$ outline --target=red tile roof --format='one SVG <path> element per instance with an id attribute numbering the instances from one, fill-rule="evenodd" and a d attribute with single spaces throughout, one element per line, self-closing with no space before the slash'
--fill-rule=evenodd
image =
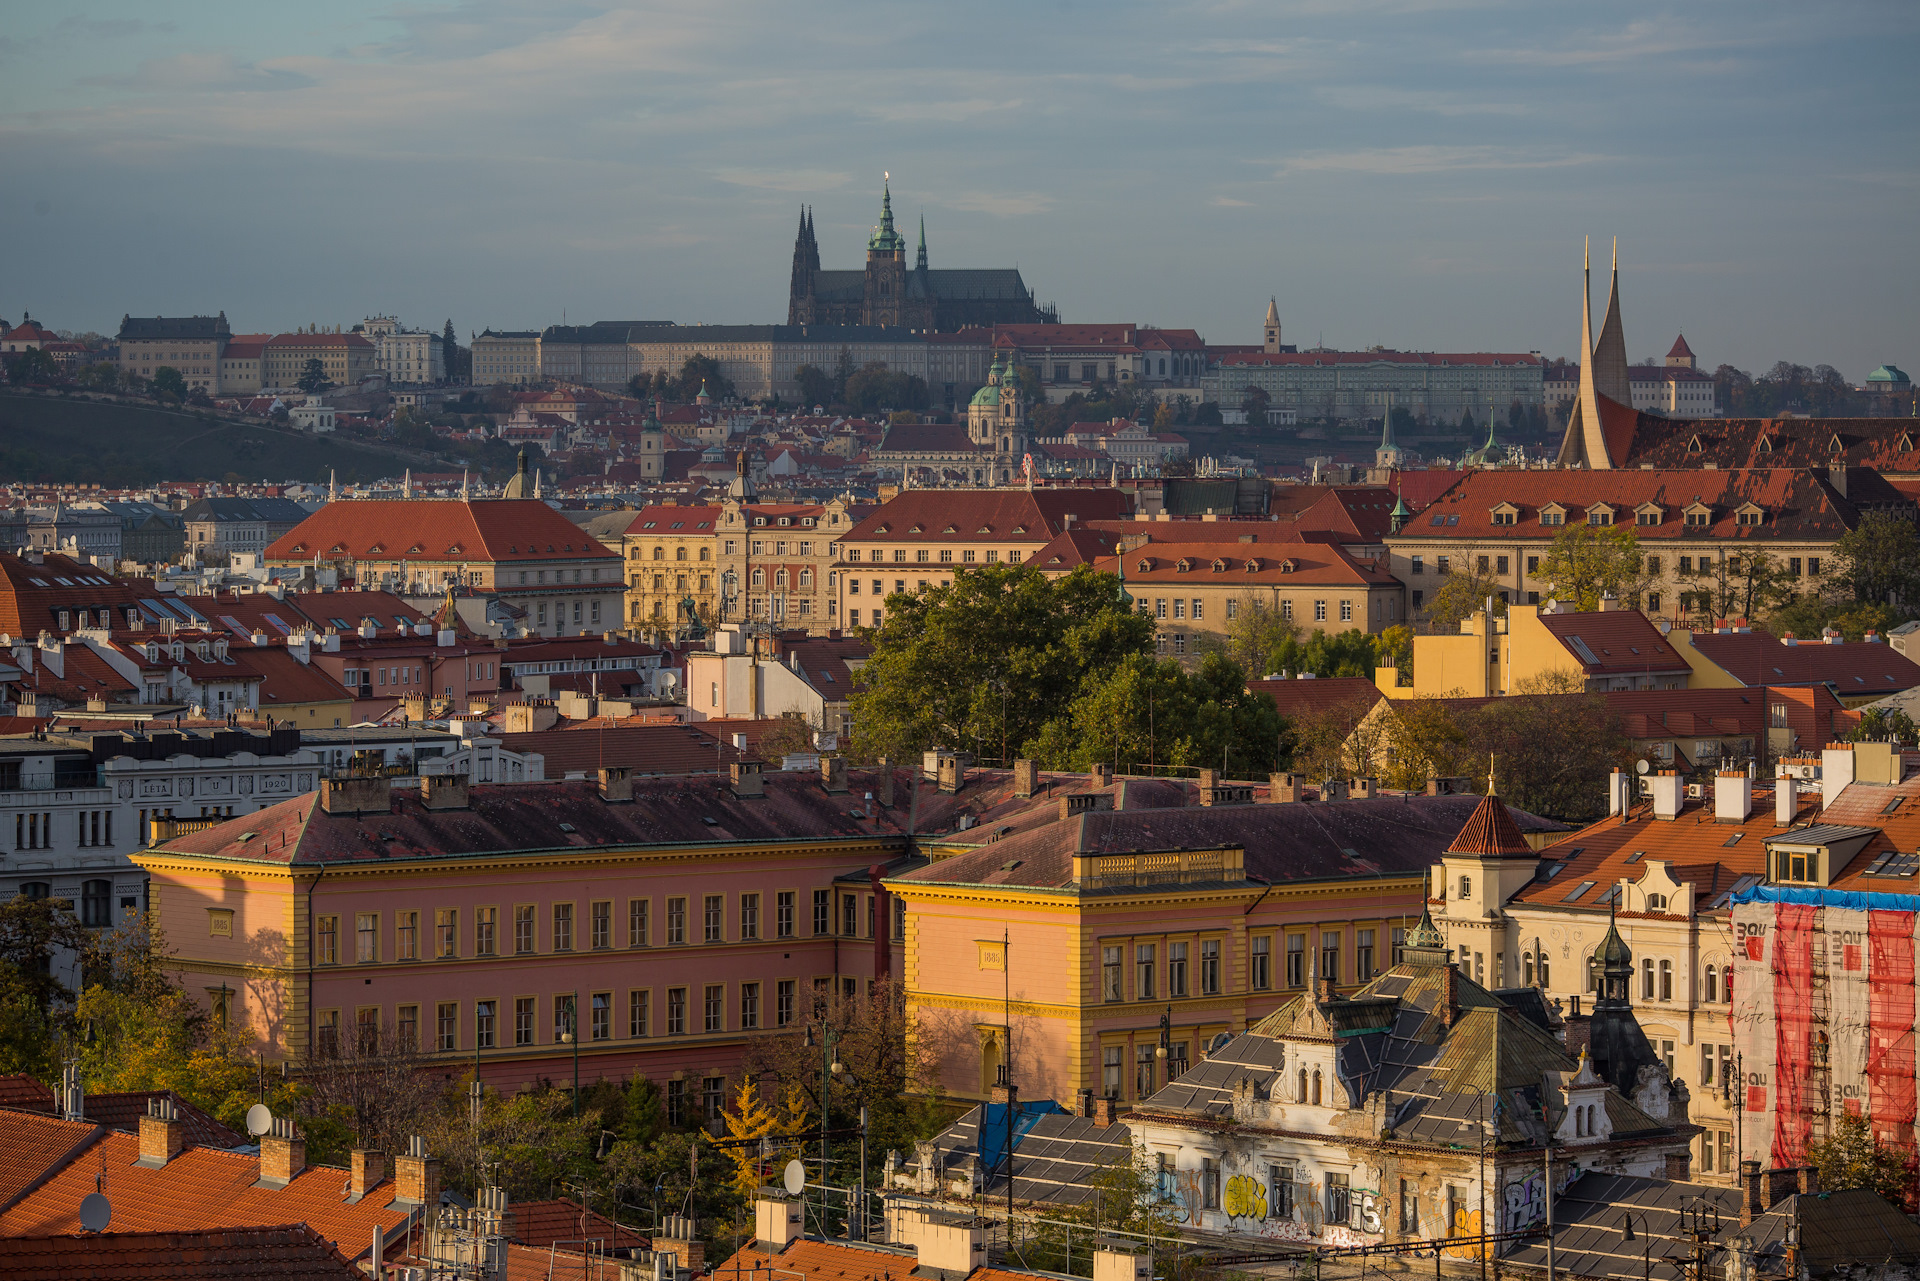
<path id="1" fill-rule="evenodd" d="M 1120 567 L 1128 584 L 1260 584 L 1270 586 L 1384 586 L 1398 584 L 1390 572 L 1379 563 L 1357 559 L 1333 543 L 1281 541 L 1251 544 L 1234 541 L 1211 543 L 1176 542 L 1168 544 L 1148 543 L 1102 561 L 1098 567 L 1111 573 Z"/>
<path id="2" fill-rule="evenodd" d="M 470 501 L 425 499 L 331 502 L 273 543 L 265 552 L 269 561 L 292 564 L 343 559 L 474 563 L 593 558 L 617 561 L 620 555 L 592 538 L 544 502 L 532 498 Z"/>
<path id="3" fill-rule="evenodd" d="M 711 1274 L 719 1281 L 751 1281 L 755 1273 L 766 1276 L 771 1268 L 774 1278 L 795 1281 L 908 1281 L 917 1266 L 917 1253 L 911 1249 L 861 1247 L 809 1238 L 798 1238 L 773 1255 L 749 1245 L 714 1267 Z M 982 1271 L 976 1269 L 970 1281 Z"/>
<path id="4" fill-rule="evenodd" d="M 1667 354 L 1668 358 L 1681 357 L 1693 357 L 1695 354 L 1687 344 L 1683 334 L 1678 336 Z"/>
<path id="5" fill-rule="evenodd" d="M 41 554 L 39 564 L 13 553 L 0 553 L 0 631 L 16 637 L 35 638 L 42 629 L 59 633 L 58 616 L 63 611 L 113 609 L 117 621 L 124 621 L 125 609 L 134 606 L 139 595 L 153 595 L 151 582 L 116 578 L 100 568 L 54 553 Z"/>
<path id="6" fill-rule="evenodd" d="M 1127 516 L 1131 500 L 1121 491 L 1109 489 L 993 489 L 989 490 L 908 490 L 863 517 L 837 541 L 843 548 L 854 544 L 992 540 L 1046 543 L 1071 525 Z"/>
<path id="7" fill-rule="evenodd" d="M 1615 524 L 1631 528 L 1644 548 L 1669 539 L 1748 541 L 1803 540 L 1830 541 L 1845 533 L 1857 520 L 1857 509 L 1812 471 L 1785 467 L 1706 470 L 1699 467 L 1695 464 L 1668 470 L 1469 471 L 1402 529 L 1395 543 L 1430 538 L 1449 540 L 1552 540 L 1564 527 L 1541 524 L 1541 509 L 1556 503 L 1565 509 L 1565 524 L 1584 522 L 1590 508 L 1606 505 L 1613 509 Z M 1766 515 L 1759 525 L 1740 525 L 1735 511 L 1748 502 L 1759 506 Z M 1687 526 L 1684 510 L 1698 502 L 1711 508 L 1707 526 Z M 1506 503 L 1518 508 L 1515 525 L 1494 524 L 1493 511 Z M 1659 504 L 1658 524 L 1638 525 L 1636 508 L 1648 504 Z"/>
<path id="8" fill-rule="evenodd" d="M 1221 355 L 1220 365 L 1255 366 L 1332 366 L 1386 363 L 1431 366 L 1466 366 L 1477 367 L 1542 365 L 1541 357 L 1528 353 L 1453 353 L 1403 352 L 1387 350 L 1352 352 L 1314 350 L 1297 353 L 1272 353 L 1257 351 Z"/>
<path id="9" fill-rule="evenodd" d="M 1490 793 L 1483 798 L 1448 848 L 1449 853 L 1491 857 L 1533 857 L 1533 851 L 1515 822 L 1507 806 L 1495 795 Z"/>
<path id="10" fill-rule="evenodd" d="M 140 1117 L 148 1115 L 149 1103 L 163 1097 L 172 1099 L 176 1114 L 183 1124 L 187 1144 L 191 1146 L 224 1149 L 248 1146 L 256 1141 L 234 1131 L 172 1090 L 153 1090 L 89 1094 L 83 1095 L 83 1107 L 86 1119 L 116 1130 L 137 1135 Z"/>
<path id="11" fill-rule="evenodd" d="M 54 1108 L 54 1101 L 52 1089 L 32 1076 L 24 1074 L 0 1075 L 0 1107 L 52 1114 Z"/>
<path id="12" fill-rule="evenodd" d="M 1744 684 L 1776 686 L 1832 684 L 1842 698 L 1885 695 L 1920 686 L 1920 666 L 1884 643 L 1822 643 L 1816 639 L 1789 646 L 1764 630 L 1745 632 L 1696 632 L 1692 642 L 1698 651 Z"/>
<path id="13" fill-rule="evenodd" d="M 1091 564 L 1102 558 L 1113 555 L 1123 534 L 1114 530 L 1076 527 L 1064 531 L 1038 550 L 1028 555 L 1025 563 L 1037 567 L 1045 573 L 1066 573 L 1082 564 Z M 1112 522 L 1116 527 L 1124 522 Z"/>
<path id="14" fill-rule="evenodd" d="M 137 1166 L 138 1140 L 133 1134 L 107 1133 L 83 1153 L 0 1215 L 0 1237 L 47 1236 L 79 1232 L 78 1206 L 85 1194 L 102 1189 L 114 1205 L 113 1227 L 131 1231 L 168 1231 L 306 1223 L 352 1258 L 368 1253 L 373 1225 L 380 1224 L 391 1238 L 408 1217 L 404 1210 L 391 1205 L 397 1187 L 390 1177 L 353 1205 L 343 1200 L 349 1172 L 339 1168 L 309 1167 L 281 1190 L 258 1188 L 260 1157 L 190 1147 L 159 1168 Z"/>
<path id="15" fill-rule="evenodd" d="M 514 1239 L 521 1244 L 534 1247 L 549 1247 L 558 1241 L 576 1251 L 583 1251 L 585 1240 L 598 1241 L 602 1251 L 650 1247 L 650 1238 L 623 1225 L 616 1225 L 604 1216 L 568 1199 L 515 1202 L 511 1207 L 514 1223 Z"/>
<path id="16" fill-rule="evenodd" d="M 60 1168 L 107 1133 L 104 1128 L 90 1121 L 75 1122 L 39 1112 L 0 1108 L 0 1126 L 6 1130 L 6 1161 L 0 1161 L 0 1206 L 9 1205 L 35 1185 L 49 1172 Z M 9 1235 L 0 1221 L 0 1236 Z"/>
<path id="17" fill-rule="evenodd" d="M 1349 705 L 1362 715 L 1385 696 L 1372 681 L 1360 678 L 1317 678 L 1313 679 L 1251 679 L 1247 684 L 1248 691 L 1266 693 L 1273 698 L 1280 715 L 1289 719 L 1315 715 L 1333 707 Z"/>
<path id="18" fill-rule="evenodd" d="M 1627 414 L 1618 425 L 1608 421 L 1609 453 L 1616 468 L 1674 468 L 1697 467 L 1704 461 L 1717 463 L 1721 468 L 1865 468 L 1909 476 L 1920 474 L 1920 425 L 1911 418 L 1799 419 L 1669 419 L 1647 414 Z"/>
<path id="19" fill-rule="evenodd" d="M 1617 610 L 1602 612 L 1541 614 L 1538 619 L 1591 676 L 1621 676 L 1657 673 L 1690 673 L 1689 665 L 1645 615 L 1637 610 Z"/>
<path id="20" fill-rule="evenodd" d="M 601 767 L 625 767 L 635 775 L 679 776 L 718 773 L 736 760 L 748 759 L 728 746 L 716 752 L 714 740 L 686 724 L 655 724 L 587 731 L 557 729 L 499 735 L 505 751 L 537 753 L 545 757 L 545 777 L 558 780 L 570 774 L 594 777 Z"/>
<path id="21" fill-rule="evenodd" d="M 172 1231 L 80 1233 L 56 1236 L 0 1237 L 0 1272 L 11 1281 L 365 1281 L 365 1274 L 311 1227 L 301 1222 L 273 1226 Z"/>
<path id="22" fill-rule="evenodd" d="M 625 532 L 629 536 L 644 534 L 669 534 L 688 535 L 711 534 L 721 514 L 721 508 L 714 506 L 681 506 L 649 505 L 635 512 Z"/>

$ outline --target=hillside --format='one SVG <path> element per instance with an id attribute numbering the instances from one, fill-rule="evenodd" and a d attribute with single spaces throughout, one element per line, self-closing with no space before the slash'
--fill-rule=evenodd
<path id="1" fill-rule="evenodd" d="M 436 465 L 427 455 L 365 445 L 331 436 L 316 436 L 261 421 L 231 421 L 193 411 L 72 398 L 0 393 L 0 481 L 99 483 L 117 488 L 169 480 L 247 481 L 326 481 L 332 468 L 342 483 L 398 476 L 409 467 L 418 470 Z"/>

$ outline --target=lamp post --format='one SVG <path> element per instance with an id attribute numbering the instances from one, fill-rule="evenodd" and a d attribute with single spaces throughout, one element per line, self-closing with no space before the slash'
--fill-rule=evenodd
<path id="1" fill-rule="evenodd" d="M 1159 1032 L 1155 1055 L 1161 1064 L 1161 1076 L 1163 1084 L 1170 1083 L 1166 1073 L 1166 1067 L 1170 1058 L 1171 1007 L 1169 1004 L 1159 1020 Z"/>
<path id="2" fill-rule="evenodd" d="M 1478 1186 L 1480 1239 L 1479 1248 L 1482 1281 L 1486 1281 L 1488 1268 L 1487 1262 L 1491 1236 L 1486 1219 L 1486 1160 L 1489 1123 L 1486 1106 L 1488 1095 L 1485 1087 L 1474 1087 L 1468 1092 L 1476 1096 L 1476 1127 L 1478 1131 L 1479 1157 L 1479 1171 Z M 1497 1117 L 1498 1102 L 1496 1097 L 1493 1113 Z M 1464 1127 L 1466 1122 L 1459 1122 Z"/>
<path id="3" fill-rule="evenodd" d="M 846 1071 L 834 1052 L 840 1037 L 830 1025 L 823 1022 L 820 1046 L 822 1052 L 820 1149 L 821 1181 L 824 1186 L 828 1159 L 828 1116 L 829 1088 L 832 1077 Z M 815 1043 L 813 1028 L 810 1024 L 806 1030 L 805 1045 L 811 1049 Z"/>
<path id="4" fill-rule="evenodd" d="M 561 1034 L 562 1043 L 571 1043 L 573 1062 L 573 1075 L 572 1108 L 573 1116 L 577 1118 L 579 1114 L 579 1052 L 577 1032 L 578 994 L 576 990 L 573 994 L 569 1005 L 567 1023 Z"/>

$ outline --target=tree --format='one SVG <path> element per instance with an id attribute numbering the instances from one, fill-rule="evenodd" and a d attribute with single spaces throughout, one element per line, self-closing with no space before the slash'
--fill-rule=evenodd
<path id="1" fill-rule="evenodd" d="M 12 977 L 15 991 L 24 993 L 36 1008 L 46 1014 L 58 1003 L 70 1003 L 76 994 L 53 975 L 55 962 L 65 957 L 79 957 L 83 972 L 98 961 L 95 938 L 74 916 L 72 900 L 51 897 L 38 899 L 17 895 L 0 904 L 0 972 Z"/>
<path id="2" fill-rule="evenodd" d="M 1466 741 L 1468 763 L 1495 759 L 1501 795 L 1511 804 L 1536 813 L 1569 820 L 1589 819 L 1604 812 L 1603 782 L 1611 770 L 1628 762 L 1630 745 L 1622 720 L 1598 693 L 1538 694 L 1517 691 L 1514 696 L 1490 701 L 1458 716 Z"/>
<path id="3" fill-rule="evenodd" d="M 697 354 L 685 358 L 678 374 L 660 390 L 664 398 L 680 403 L 692 403 L 704 389 L 711 399 L 720 401 L 736 399 L 735 385 L 724 374 L 718 361 L 713 357 Z"/>
<path id="4" fill-rule="evenodd" d="M 1283 645 L 1298 635 L 1299 627 L 1268 599 L 1250 591 L 1234 603 L 1224 627 L 1223 651 L 1255 678 L 1273 670 L 1267 665 L 1271 656 Z"/>
<path id="5" fill-rule="evenodd" d="M 1914 521 L 1887 513 L 1869 513 L 1834 544 L 1830 583 L 1857 601 L 1889 606 L 1903 618 L 1911 617 L 1920 601 L 1920 537 L 1916 536 Z"/>
<path id="6" fill-rule="evenodd" d="M 1398 624 L 1385 629 L 1373 637 L 1377 657 L 1376 668 L 1390 664 L 1396 669 L 1396 686 L 1411 686 L 1413 682 L 1413 627 L 1409 624 Z"/>
<path id="7" fill-rule="evenodd" d="M 1915 1165 L 1913 1155 L 1879 1141 L 1866 1116 L 1841 1110 L 1834 1118 L 1834 1127 L 1828 1137 L 1808 1145 L 1808 1157 L 1817 1169 L 1821 1188 L 1828 1191 L 1861 1188 L 1868 1189 L 1897 1204 L 1906 1205 L 1914 1196 Z"/>
<path id="8" fill-rule="evenodd" d="M 840 393 L 833 377 L 815 365 L 804 364 L 795 370 L 795 380 L 799 386 L 803 407 L 825 407 L 840 403 Z"/>
<path id="9" fill-rule="evenodd" d="M 1797 580 L 1782 563 L 1762 548 L 1742 548 L 1730 552 L 1716 560 L 1702 556 L 1690 580 L 1705 585 L 1690 594 L 1702 612 L 1718 618 L 1752 618 L 1788 599 Z"/>
<path id="10" fill-rule="evenodd" d="M 741 1080 L 730 1106 L 723 1109 L 722 1118 L 729 1139 L 739 1146 L 724 1148 L 725 1156 L 734 1168 L 733 1188 L 743 1196 L 747 1196 L 769 1181 L 770 1167 L 778 1168 L 794 1149 L 785 1137 L 789 1133 L 776 1110 L 763 1102 L 753 1079 L 747 1076 Z"/>
<path id="11" fill-rule="evenodd" d="M 1270 403 L 1270 396 L 1264 389 L 1256 385 L 1249 385 L 1244 389 L 1239 407 L 1245 414 L 1248 425 L 1254 427 L 1262 427 L 1266 425 L 1266 416 Z"/>
<path id="12" fill-rule="evenodd" d="M 1343 777 L 1351 773 L 1370 773 L 1381 730 L 1371 729 L 1356 744 L 1354 735 L 1373 713 L 1373 701 L 1363 696 L 1343 700 L 1295 718 L 1292 723 L 1295 740 L 1290 768 L 1314 781 Z"/>
<path id="13" fill-rule="evenodd" d="M 96 390 L 107 391 L 117 391 L 121 384 L 120 371 L 116 365 L 106 361 L 96 361 L 83 367 L 76 376 L 76 382 L 81 386 Z"/>
<path id="14" fill-rule="evenodd" d="M 1896 706 L 1873 706 L 1864 710 L 1860 721 L 1848 736 L 1850 742 L 1893 740 L 1908 744 L 1920 742 L 1920 730 L 1907 712 Z"/>
<path id="15" fill-rule="evenodd" d="M 1432 634 L 1457 634 L 1461 622 L 1487 607 L 1487 602 L 1491 599 L 1493 616 L 1501 617 L 1507 613 L 1507 603 L 1503 594 L 1502 581 L 1486 571 L 1476 570 L 1471 556 L 1458 557 L 1460 568 L 1444 574 L 1444 580 L 1424 606 Z"/>
<path id="16" fill-rule="evenodd" d="M 928 407 L 928 390 L 925 382 L 917 376 L 890 371 L 884 362 L 871 362 L 846 379 L 842 394 L 848 407 L 860 413 L 870 413 L 877 410 L 896 409 L 923 410 Z"/>
<path id="17" fill-rule="evenodd" d="M 902 760 L 930 747 L 1005 742 L 1012 753 L 1036 737 L 1042 726 L 1064 715 L 1084 680 L 1096 678 L 1127 655 L 1150 651 L 1155 624 L 1123 601 L 1116 578 L 1083 566 L 1063 578 L 1049 579 L 1033 566 L 991 565 L 957 571 L 953 581 L 911 594 L 897 593 L 886 599 L 885 623 L 874 635 L 875 649 L 852 696 L 861 753 Z"/>
<path id="18" fill-rule="evenodd" d="M 443 350 L 443 362 L 450 377 L 458 365 L 459 351 L 456 333 L 450 317 L 446 320 L 441 339 Z"/>
<path id="19" fill-rule="evenodd" d="M 1422 789 L 1428 779 L 1459 777 L 1467 773 L 1470 765 L 1467 735 L 1455 715 L 1455 694 L 1441 697 L 1393 701 L 1384 714 L 1386 725 L 1382 743 L 1383 777 L 1387 786 L 1408 790 Z"/>
<path id="20" fill-rule="evenodd" d="M 1048 768 L 1082 771 L 1103 760 L 1124 771 L 1144 767 L 1215 767 L 1248 775 L 1269 772 L 1286 760 L 1292 740 L 1269 695 L 1247 691 L 1245 669 L 1221 652 L 1208 654 L 1191 674 L 1174 660 L 1156 660 L 1142 654 L 1130 655 L 1099 678 L 1088 681 L 1065 715 L 1045 726 L 1031 751 Z"/>
<path id="21" fill-rule="evenodd" d="M 331 385 L 322 362 L 319 358 L 315 357 L 305 361 L 302 372 L 296 380 L 296 386 L 308 395 L 316 394 Z M 154 381 L 158 382 L 158 370 Z"/>
<path id="22" fill-rule="evenodd" d="M 1315 631 L 1303 642 L 1291 637 L 1269 654 L 1267 669 L 1295 676 L 1305 672 L 1321 678 L 1357 678 L 1372 681 L 1378 658 L 1374 637 L 1356 628 L 1338 633 Z"/>
<path id="23" fill-rule="evenodd" d="M 158 399 L 178 402 L 185 398 L 187 387 L 183 376 L 177 368 L 170 366 L 162 366 L 156 369 L 150 383 L 151 392 Z"/>
<path id="24" fill-rule="evenodd" d="M 1539 573 L 1556 599 L 1584 613 L 1598 610 L 1601 597 L 1609 594 L 1623 603 L 1637 603 L 1649 579 L 1633 528 L 1613 525 L 1599 526 L 1584 523 L 1563 527 L 1542 558 Z"/>
<path id="25" fill-rule="evenodd" d="M 796 711 L 783 712 L 775 727 L 762 736 L 756 746 L 756 752 L 764 761 L 775 762 L 786 755 L 811 752 L 815 749 L 814 728 L 803 713 Z"/>

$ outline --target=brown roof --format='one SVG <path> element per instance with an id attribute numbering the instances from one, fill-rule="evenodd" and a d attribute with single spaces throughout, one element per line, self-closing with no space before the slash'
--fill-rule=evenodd
<path id="1" fill-rule="evenodd" d="M 103 1135 L 106 1130 L 91 1121 L 70 1121 L 54 1116 L 8 1108 L 0 1111 L 0 1125 L 7 1130 L 6 1161 L 0 1161 L 0 1206 L 6 1206 L 34 1186 L 48 1172 L 60 1168 Z"/>
<path id="2" fill-rule="evenodd" d="M 1346 704 L 1356 704 L 1361 711 L 1368 710 L 1385 696 L 1371 680 L 1355 678 L 1271 679 L 1250 680 L 1247 684 L 1248 691 L 1266 693 L 1272 697 L 1280 714 L 1290 719 L 1319 713 L 1329 708 Z"/>
<path id="3" fill-rule="evenodd" d="M 868 514 L 838 540 L 840 546 L 881 542 L 1015 540 L 1045 544 L 1071 524 L 1117 519 L 1129 513 L 1129 496 L 1115 489 L 1074 489 L 908 490 Z"/>
<path id="4" fill-rule="evenodd" d="M 113 609 L 116 622 L 123 622 L 126 608 L 134 606 L 139 595 L 152 595 L 152 584 L 117 578 L 98 568 L 55 553 L 40 554 L 40 564 L 13 553 L 0 553 L 0 631 L 16 637 L 35 638 L 41 630 L 58 631 L 58 615 L 62 611 Z"/>
<path id="5" fill-rule="evenodd" d="M 1516 824 L 1509 809 L 1495 794 L 1490 793 L 1482 799 L 1448 849 L 1449 853 L 1492 857 L 1533 857 L 1533 851 Z"/>
<path id="6" fill-rule="evenodd" d="M 54 1109 L 53 1091 L 48 1086 L 27 1074 L 0 1075 L 0 1107 L 47 1113 L 52 1113 Z"/>
<path id="7" fill-rule="evenodd" d="M 635 512 L 624 532 L 629 536 L 645 534 L 654 535 L 672 534 L 681 536 L 711 534 L 722 510 L 716 506 L 681 506 L 649 505 Z"/>
<path id="8" fill-rule="evenodd" d="M 1541 357 L 1530 353 L 1442 353 L 1381 350 L 1354 352 L 1316 350 L 1294 353 L 1269 353 L 1262 350 L 1221 355 L 1219 363 L 1223 365 L 1259 366 L 1332 366 L 1382 363 L 1480 367 L 1541 365 Z"/>
<path id="9" fill-rule="evenodd" d="M 176 1231 L 113 1231 L 51 1236 L 0 1237 L 0 1273 L 15 1281 L 365 1281 L 365 1275 L 307 1223 L 291 1223 L 264 1227 L 234 1227 Z"/>
<path id="10" fill-rule="evenodd" d="M 762 797 L 736 798 L 726 780 L 714 776 L 635 779 L 632 803 L 603 803 L 592 781 L 473 785 L 468 809 L 428 811 L 416 795 L 395 793 L 390 812 L 361 816 L 325 813 L 312 793 L 174 840 L 165 850 L 254 863 L 289 864 L 427 860 L 475 855 L 662 844 L 873 838 L 886 835 L 871 822 L 854 817 L 852 795 L 828 795 L 816 775 L 767 772 Z M 562 744 L 582 743 L 591 757 L 598 731 L 507 737 L 510 749 L 515 738 L 549 737 Z M 675 726 L 605 731 L 609 738 Z M 715 742 L 702 738 L 703 760 L 713 758 Z"/>
<path id="11" fill-rule="evenodd" d="M 1725 419 L 1687 420 L 1636 413 L 1617 436 L 1609 431 L 1609 452 L 1615 467 L 1698 467 L 1702 461 L 1717 462 L 1721 468 L 1793 468 L 1864 467 L 1907 475 L 1920 474 L 1920 426 L 1911 418 Z"/>
<path id="12" fill-rule="evenodd" d="M 1192 543 L 1183 541 L 1169 544 L 1147 544 L 1099 561 L 1098 567 L 1112 573 L 1119 567 L 1128 583 L 1205 586 L 1248 583 L 1269 586 L 1397 586 L 1397 580 L 1380 562 L 1359 560 L 1334 543 L 1316 541 L 1243 543 L 1235 541 Z"/>
<path id="13" fill-rule="evenodd" d="M 576 1251 L 584 1250 L 584 1240 L 598 1241 L 602 1251 L 651 1246 L 648 1237 L 625 1226 L 617 1225 L 604 1216 L 568 1199 L 515 1202 L 511 1207 L 514 1223 L 514 1239 L 524 1245 L 543 1248 L 562 1242 Z"/>
<path id="14" fill-rule="evenodd" d="M 554 780 L 570 773 L 594 776 L 601 767 L 625 767 L 636 775 L 683 775 L 716 773 L 737 760 L 751 759 L 727 745 L 717 750 L 715 739 L 683 724 L 649 724 L 592 730 L 559 730 L 500 734 L 504 749 L 516 752 L 536 752 L 545 757 L 545 776 Z"/>
<path id="15" fill-rule="evenodd" d="M 1644 614 L 1636 610 L 1611 610 L 1602 612 L 1571 612 L 1539 615 L 1540 621 L 1592 677 L 1691 671 L 1689 665 Z"/>
<path id="16" fill-rule="evenodd" d="M 1668 358 L 1679 357 L 1693 357 L 1695 354 L 1687 344 L 1683 334 L 1678 336 L 1667 354 Z"/>
<path id="17" fill-rule="evenodd" d="M 1788 646 L 1764 630 L 1745 632 L 1697 632 L 1692 640 L 1698 651 L 1744 684 L 1779 686 L 1832 684 L 1842 698 L 1890 694 L 1920 685 L 1920 666 L 1884 643 L 1824 643 L 1815 639 Z"/>
<path id="18" fill-rule="evenodd" d="M 256 1141 L 234 1131 L 172 1090 L 152 1090 L 91 1094 L 83 1095 L 83 1108 L 86 1118 L 114 1130 L 138 1134 L 140 1117 L 148 1115 L 149 1103 L 164 1097 L 172 1099 L 176 1115 L 183 1124 L 186 1141 L 191 1146 L 224 1149 L 245 1147 Z"/>
<path id="19" fill-rule="evenodd" d="M 619 554 L 599 543 L 540 499 L 508 499 L 473 501 L 419 499 L 330 502 L 267 548 L 268 560 L 292 563 L 346 559 L 431 562 L 450 561 L 476 562 L 595 558 L 619 561 Z"/>

